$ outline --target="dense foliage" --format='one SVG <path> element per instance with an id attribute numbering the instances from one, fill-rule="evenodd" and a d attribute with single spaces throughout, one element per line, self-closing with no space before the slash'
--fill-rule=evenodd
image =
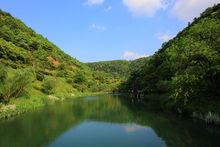
<path id="1" fill-rule="evenodd" d="M 129 68 L 130 62 L 125 60 L 116 60 L 112 61 L 103 61 L 99 62 L 87 63 L 87 64 L 92 70 L 104 72 L 112 74 L 114 76 L 121 76 L 126 77 L 129 73 L 130 72 Z"/>
<path id="2" fill-rule="evenodd" d="M 98 81 L 100 83 L 95 86 L 95 88 L 93 85 L 92 89 L 95 91 L 100 91 L 101 89 L 105 89 L 108 91 L 112 91 L 117 89 L 122 82 L 126 81 L 128 76 L 130 73 L 130 66 L 131 62 L 130 61 L 122 60 L 114 60 L 112 61 L 105 61 L 89 63 L 85 64 L 88 65 L 93 72 L 94 70 L 93 75 L 94 79 Z"/>
<path id="3" fill-rule="evenodd" d="M 61 81 L 62 85 L 55 84 L 58 86 L 62 86 L 63 89 L 68 88 L 66 90 L 70 92 L 77 91 L 85 92 L 86 91 L 109 91 L 115 87 L 116 85 L 114 80 L 106 79 L 102 72 L 93 71 L 88 67 L 84 64 L 66 54 L 60 49 L 55 45 L 39 34 L 35 33 L 35 31 L 28 27 L 22 22 L 20 20 L 13 17 L 8 13 L 4 12 L 0 10 L 0 64 L 8 68 L 4 70 L 0 71 L 1 73 L 0 80 L 3 81 L 5 77 L 4 78 L 4 74 L 8 69 L 12 71 L 12 75 L 16 74 L 18 70 L 23 69 L 32 68 L 34 73 L 36 77 L 33 85 L 37 85 L 38 86 L 33 86 L 35 89 L 48 94 L 54 93 L 54 90 L 51 91 L 52 87 L 52 83 L 49 79 L 56 79 L 55 83 Z M 106 87 L 108 84 L 112 85 L 111 88 Z M 69 85 L 73 88 L 70 91 Z"/>
<path id="4" fill-rule="evenodd" d="M 45 78 L 42 85 L 43 88 L 42 89 L 44 93 L 49 94 L 54 94 L 55 89 L 56 85 L 55 79 L 51 78 Z"/>
<path id="5" fill-rule="evenodd" d="M 2 65 L 0 65 L 0 101 L 4 102 L 8 102 L 11 98 L 16 98 L 22 95 L 26 91 L 28 87 L 31 83 L 33 79 L 34 76 L 31 70 L 18 70 L 16 74 L 14 76 L 10 77 L 9 78 L 8 74 L 6 70 L 6 67 Z"/>
<path id="6" fill-rule="evenodd" d="M 171 108 L 179 112 L 192 112 L 205 113 L 209 111 L 220 113 L 220 65 L 220 4 L 208 9 L 198 18 L 195 18 L 193 22 L 173 39 L 168 42 L 163 44 L 162 48 L 151 57 L 145 59 L 145 62 L 137 61 L 137 64 L 142 67 L 133 71 L 128 81 L 122 84 L 122 89 L 137 91 L 145 95 L 152 94 L 168 95 L 164 97 L 158 99 L 163 105 Z"/>

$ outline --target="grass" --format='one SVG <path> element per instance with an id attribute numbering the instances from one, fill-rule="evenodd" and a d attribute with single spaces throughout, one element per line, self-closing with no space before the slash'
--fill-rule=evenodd
<path id="1" fill-rule="evenodd" d="M 57 102 L 63 101 L 67 99 L 71 99 L 84 96 L 88 96 L 102 94 L 100 93 L 88 93 L 90 92 L 83 93 L 77 92 L 77 93 L 67 96 L 67 94 L 66 93 L 66 97 L 57 97 L 53 95 L 40 95 L 43 97 L 33 97 L 27 98 L 23 97 L 16 99 L 12 100 L 11 102 L 6 105 L 2 104 L 0 104 L 0 119 L 3 119 L 12 117 L 31 111 L 33 111 L 42 107 L 53 104 Z"/>
<path id="2" fill-rule="evenodd" d="M 11 99 L 9 103 L 7 104 L 1 104 L 0 102 L 0 119 L 4 119 L 9 118 L 28 112 L 33 111 L 42 107 L 56 103 L 64 100 L 78 97 L 96 95 L 100 94 L 102 93 L 80 92 L 73 88 L 70 84 L 66 83 L 65 79 L 63 78 L 56 78 L 56 84 L 55 93 L 51 95 L 47 95 L 42 92 L 42 82 L 36 80 L 27 88 L 26 93 L 25 93 L 20 97 L 15 99 Z"/>

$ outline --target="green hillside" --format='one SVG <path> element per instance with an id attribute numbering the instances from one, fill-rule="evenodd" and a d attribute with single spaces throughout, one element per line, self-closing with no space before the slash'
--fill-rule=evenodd
<path id="1" fill-rule="evenodd" d="M 117 76 L 125 77 L 129 74 L 130 70 L 129 69 L 130 62 L 125 60 L 114 60 L 112 61 L 103 61 L 99 62 L 87 63 L 87 64 L 92 70 L 96 71 L 100 71 L 112 74 L 112 75 Z"/>
<path id="2" fill-rule="evenodd" d="M 102 61 L 98 62 L 86 63 L 86 64 L 94 73 L 94 77 L 97 77 L 94 79 L 98 79 L 99 82 L 100 80 L 102 84 L 98 84 L 100 85 L 97 87 L 96 87 L 98 91 L 101 89 L 105 89 L 108 91 L 115 91 L 119 86 L 122 82 L 126 81 L 128 76 L 130 73 L 130 62 L 125 60 L 114 60 L 112 61 Z"/>
<path id="3" fill-rule="evenodd" d="M 132 77 L 131 76 L 131 74 L 133 74 L 137 73 L 137 71 L 141 70 L 142 66 L 146 63 L 144 62 L 150 58 L 141 58 L 132 61 L 122 60 L 104 61 L 88 63 L 86 63 L 90 68 L 92 70 L 98 73 L 99 76 L 102 75 L 107 79 L 114 79 L 114 81 L 111 87 L 112 87 L 111 89 L 115 91 L 120 91 L 129 88 L 126 86 L 132 84 L 127 82 L 132 80 L 128 78 Z"/>
<path id="4" fill-rule="evenodd" d="M 73 58 L 65 53 L 58 47 L 49 41 L 41 35 L 37 34 L 34 30 L 26 26 L 23 22 L 7 13 L 0 10 L 0 82 L 0 110 L 2 104 L 19 104 L 22 108 L 25 102 L 27 107 L 34 105 L 42 105 L 43 103 L 47 103 L 48 99 L 61 99 L 78 95 L 82 93 L 101 92 L 111 91 L 111 88 L 117 85 L 118 80 L 106 78 L 104 74 L 92 70 L 86 65 Z"/>
<path id="5" fill-rule="evenodd" d="M 139 69 L 132 72 L 128 81 L 122 85 L 123 89 L 138 91 L 142 94 L 147 95 L 157 94 L 166 96 L 157 96 L 153 100 L 157 101 L 162 104 L 163 107 L 170 108 L 180 113 L 198 116 L 203 118 L 202 114 L 206 114 L 207 117 L 211 116 L 215 117 L 215 113 L 220 114 L 220 47 L 220 4 L 208 9 L 197 18 L 173 39 L 168 42 L 163 44 L 162 48 L 146 61 Z"/>

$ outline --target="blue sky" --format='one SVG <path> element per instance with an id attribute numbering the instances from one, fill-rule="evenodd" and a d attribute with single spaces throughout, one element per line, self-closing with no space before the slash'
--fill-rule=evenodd
<path id="1" fill-rule="evenodd" d="M 1 0 L 0 4 L 0 8 L 10 13 L 14 16 L 20 19 L 27 25 L 34 29 L 38 33 L 43 35 L 67 53 L 83 62 L 102 61 L 106 60 L 123 59 L 132 60 L 144 56 L 151 55 L 160 48 L 161 44 L 174 36 L 186 26 L 188 22 L 198 15 L 208 7 L 220 2 L 220 0 L 138 0 L 67 0 L 63 1 L 59 0 L 15 0 L 11 1 L 7 0 Z"/>

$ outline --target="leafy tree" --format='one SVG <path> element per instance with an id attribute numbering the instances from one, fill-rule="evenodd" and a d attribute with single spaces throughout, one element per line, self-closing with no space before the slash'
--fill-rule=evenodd
<path id="1" fill-rule="evenodd" d="M 87 80 L 85 76 L 86 75 L 81 72 L 77 72 L 77 73 L 74 78 L 74 83 L 81 84 L 87 82 Z"/>
<path id="2" fill-rule="evenodd" d="M 33 80 L 34 75 L 33 77 L 32 71 L 31 73 L 30 70 L 21 70 L 17 72 L 13 77 L 5 79 L 3 84 L 2 82 L 0 86 L 1 92 L 1 99 L 6 102 L 7 102 L 12 98 L 17 98 L 21 96 L 26 91 L 28 87 L 31 83 Z"/>

